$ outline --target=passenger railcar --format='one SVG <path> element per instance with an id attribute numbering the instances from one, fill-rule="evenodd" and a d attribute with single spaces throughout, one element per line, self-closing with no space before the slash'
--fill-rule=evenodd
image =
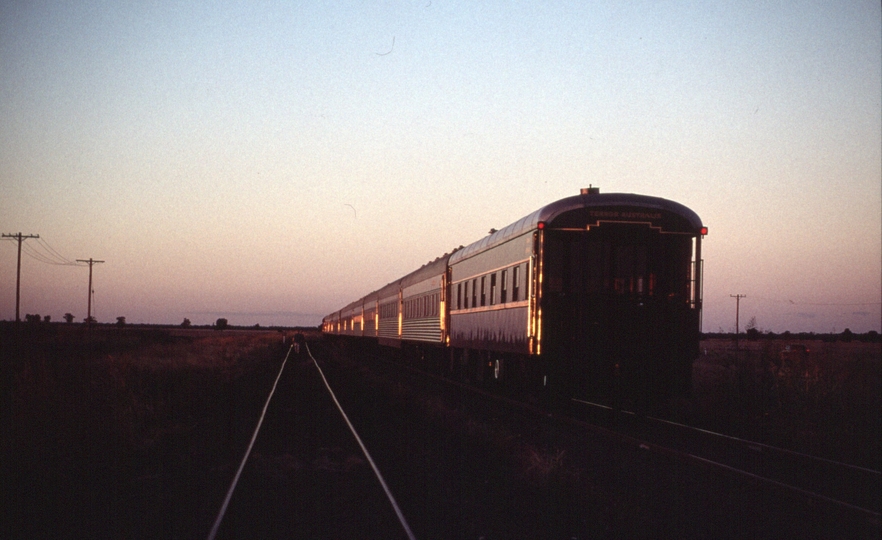
<path id="1" fill-rule="evenodd" d="M 449 253 L 328 316 L 323 321 L 324 333 L 373 339 L 381 344 L 416 352 L 421 359 L 434 358 L 437 368 L 472 380 L 513 381 L 521 388 L 550 388 L 563 395 L 605 401 L 627 400 L 638 407 L 664 403 L 670 396 L 687 394 L 691 387 L 691 367 L 698 353 L 701 315 L 701 241 L 707 230 L 693 211 L 678 203 L 661 198 L 630 194 L 600 194 L 598 188 L 588 188 L 576 196 L 556 201 L 472 244 Z"/>

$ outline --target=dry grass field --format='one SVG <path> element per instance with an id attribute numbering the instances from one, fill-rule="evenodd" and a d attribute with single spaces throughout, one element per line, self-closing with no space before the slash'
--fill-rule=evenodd
<path id="1" fill-rule="evenodd" d="M 209 528 L 286 349 L 279 331 L 151 329 L 101 327 L 88 333 L 82 326 L 42 325 L 18 327 L 0 324 L 0 538 L 114 537 L 185 538 L 202 537 Z M 702 342 L 701 355 L 694 367 L 694 396 L 676 407 L 679 419 L 701 427 L 876 469 L 881 468 L 882 348 L 879 343 L 770 340 L 738 343 L 721 339 Z M 486 452 L 475 440 L 491 440 L 489 447 L 508 454 L 519 473 L 500 476 L 500 485 L 547 495 L 560 491 L 587 508 L 602 500 L 606 505 L 591 518 L 615 531 L 651 529 L 653 504 L 633 500 L 641 491 L 585 492 L 582 483 L 591 467 L 572 463 L 575 457 L 553 441 L 547 445 L 513 444 L 520 439 L 503 436 L 453 412 L 432 412 L 431 403 L 417 403 L 413 392 L 361 389 L 357 394 L 351 382 L 348 397 L 361 403 L 392 402 L 410 415 L 382 416 L 415 430 L 436 416 L 445 440 L 463 434 L 448 459 Z M 481 474 L 490 474 L 501 466 L 499 460 L 486 456 Z M 810 352 L 783 352 L 786 345 L 806 345 Z M 377 450 L 379 455 L 393 455 L 397 446 Z M 449 474 L 435 470 L 443 486 Z M 316 476 L 324 469 L 316 461 Z M 411 497 L 419 497 L 419 484 Z"/>
<path id="2" fill-rule="evenodd" d="M 206 515 L 216 511 L 217 495 L 204 490 L 211 484 L 211 472 L 238 459 L 261 403 L 252 396 L 265 396 L 267 362 L 278 361 L 283 347 L 280 332 L 186 330 L 162 330 L 102 327 L 89 331 L 81 325 L 25 325 L 21 329 L 8 325 L 0 327 L 0 413 L 0 480 L 3 518 L 0 527 L 1 538 L 121 537 L 140 530 L 139 537 L 187 537 L 204 534 Z"/>
<path id="3" fill-rule="evenodd" d="M 882 451 L 882 344 L 865 342 L 777 340 L 741 341 L 737 344 L 727 338 L 702 341 L 700 356 L 694 365 L 694 397 L 684 407 L 683 416 L 691 423 L 714 430 L 807 453 L 879 470 Z M 799 346 L 808 348 L 804 353 Z"/>

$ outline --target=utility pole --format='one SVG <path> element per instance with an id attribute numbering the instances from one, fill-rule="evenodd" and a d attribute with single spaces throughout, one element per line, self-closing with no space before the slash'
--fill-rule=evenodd
<path id="1" fill-rule="evenodd" d="M 16 322 L 20 322 L 20 281 L 21 259 L 22 242 L 27 239 L 32 238 L 39 238 L 39 235 L 24 235 L 20 232 L 17 234 L 2 234 L 2 238 L 12 238 L 17 239 L 18 245 L 17 270 L 16 289 Z"/>
<path id="2" fill-rule="evenodd" d="M 747 295 L 737 294 L 735 295 L 730 295 L 730 297 L 736 298 L 736 328 L 735 339 L 737 344 L 738 339 L 739 329 L 740 300 L 742 298 L 746 298 Z"/>
<path id="3" fill-rule="evenodd" d="M 88 293 L 87 314 L 87 323 L 90 327 L 92 323 L 91 312 L 91 300 L 93 291 L 92 286 L 92 268 L 93 264 L 102 263 L 106 261 L 100 260 L 95 260 L 91 258 L 87 260 L 78 259 L 77 262 L 88 263 L 89 267 L 89 289 Z"/>

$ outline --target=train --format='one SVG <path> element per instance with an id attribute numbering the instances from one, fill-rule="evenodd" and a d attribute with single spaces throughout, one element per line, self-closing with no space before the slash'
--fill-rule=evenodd
<path id="1" fill-rule="evenodd" d="M 603 193 L 593 185 L 576 195 L 552 202 L 473 243 L 453 250 L 322 318 L 322 332 L 329 336 L 345 336 L 358 343 L 394 353 L 402 360 L 474 383 L 503 386 L 531 396 L 547 395 L 645 409 L 664 405 L 691 392 L 692 365 L 699 352 L 702 300 L 702 240 L 708 231 L 696 213 L 682 204 L 662 198 L 629 193 Z"/>

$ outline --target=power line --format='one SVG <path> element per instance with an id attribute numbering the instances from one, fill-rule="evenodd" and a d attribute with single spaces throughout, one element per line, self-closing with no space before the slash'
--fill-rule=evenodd
<path id="1" fill-rule="evenodd" d="M 37 236 L 37 243 L 33 245 L 26 243 L 22 244 L 22 250 L 24 254 L 37 261 L 46 264 L 62 266 L 84 266 L 66 258 L 45 241 L 42 237 Z M 16 241 L 16 236 L 11 236 L 3 235 L 3 240 Z"/>
<path id="2" fill-rule="evenodd" d="M 752 299 L 777 303 L 801 306 L 865 306 L 882 305 L 882 302 L 860 302 L 852 303 L 832 302 L 828 303 L 810 302 L 794 301 L 791 299 L 780 299 L 757 296 L 752 296 Z"/>
<path id="3" fill-rule="evenodd" d="M 67 265 L 70 263 L 64 262 L 59 262 L 55 257 L 41 251 L 32 245 L 24 244 L 23 247 L 23 252 L 33 259 L 45 264 L 54 265 Z"/>
<path id="4" fill-rule="evenodd" d="M 23 253 L 31 258 L 43 263 L 49 264 L 53 264 L 53 262 L 37 251 L 31 246 L 27 244 L 23 244 L 22 249 Z"/>
<path id="5" fill-rule="evenodd" d="M 24 235 L 20 232 L 16 234 L 2 234 L 2 238 L 12 238 L 17 240 L 18 246 L 17 268 L 16 291 L 16 322 L 20 322 L 20 280 L 22 244 L 24 240 L 33 238 L 35 239 L 39 238 L 39 235 Z"/>
<path id="6" fill-rule="evenodd" d="M 46 242 L 44 238 L 39 238 L 38 242 L 46 251 L 48 253 L 59 262 L 53 264 L 75 266 L 82 266 L 76 262 L 66 258 Z"/>

